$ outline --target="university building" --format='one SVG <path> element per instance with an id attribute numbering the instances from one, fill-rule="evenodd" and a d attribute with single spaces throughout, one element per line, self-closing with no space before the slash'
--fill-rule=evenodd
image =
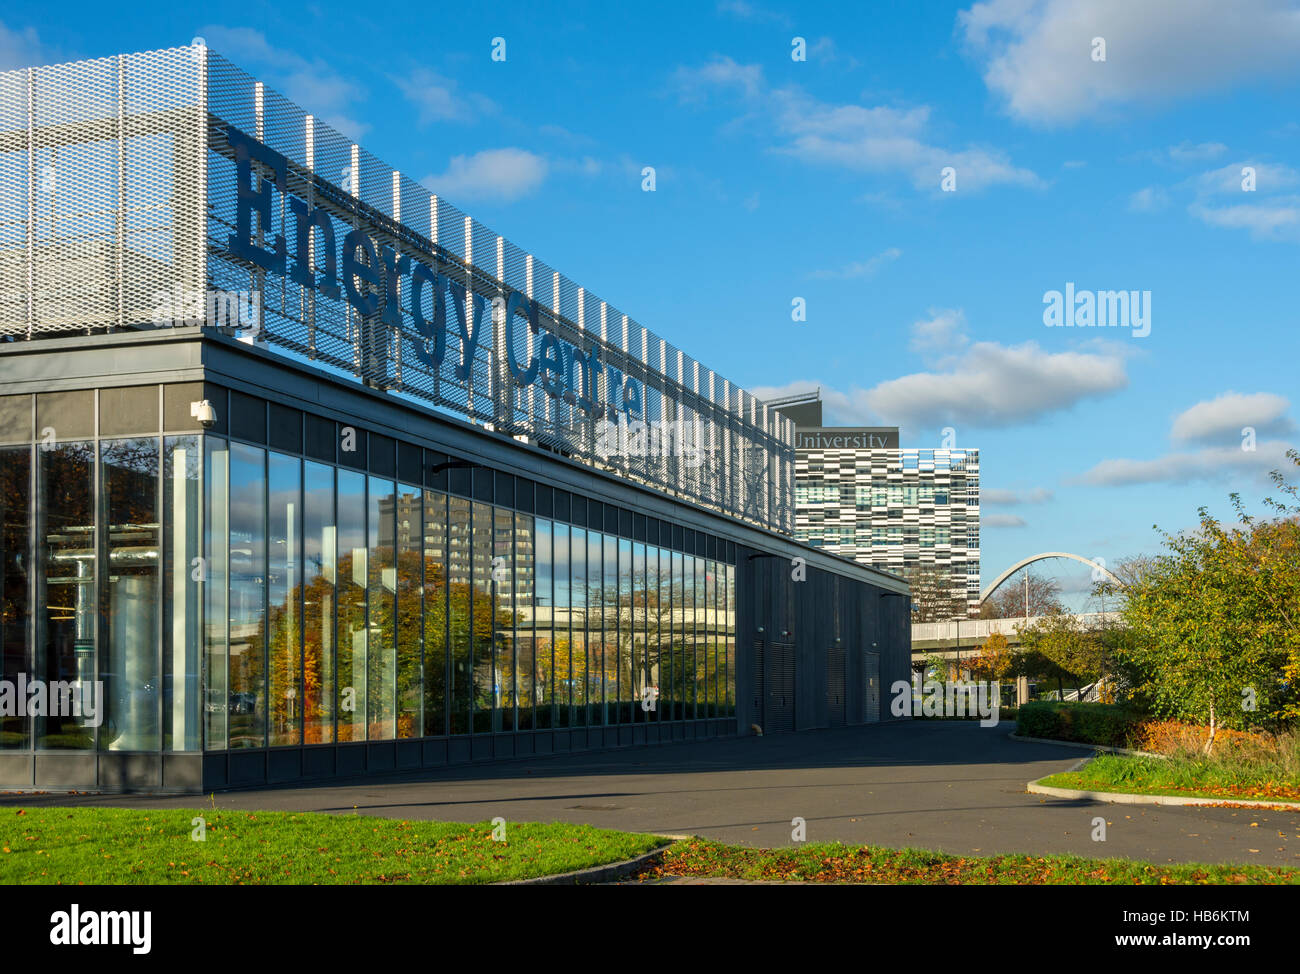
<path id="1" fill-rule="evenodd" d="M 909 675 L 908 587 L 896 576 L 795 539 L 795 425 L 789 419 L 202 46 L 0 72 L 0 653 L 0 788 L 184 792 L 752 733 L 769 734 L 881 720 L 882 688 Z"/>
<path id="2" fill-rule="evenodd" d="M 768 403 L 795 421 L 795 538 L 804 543 L 900 576 L 918 569 L 929 569 L 949 578 L 954 602 L 964 601 L 973 615 L 978 606 L 980 590 L 979 449 L 925 449 L 900 447 L 898 427 L 823 427 L 820 394 L 796 396 Z"/>

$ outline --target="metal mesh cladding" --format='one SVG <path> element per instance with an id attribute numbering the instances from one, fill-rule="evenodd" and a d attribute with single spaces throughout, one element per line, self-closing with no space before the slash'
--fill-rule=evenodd
<path id="1" fill-rule="evenodd" d="M 0 339 L 6 341 L 203 322 L 282 354 L 489 428 L 785 534 L 793 531 L 793 423 L 369 152 L 202 46 L 173 49 L 0 73 Z M 337 298 L 241 259 L 228 247 L 237 220 L 237 176 L 231 126 L 287 158 L 287 197 L 276 192 L 270 223 L 252 219 L 253 244 L 265 246 L 282 234 L 294 263 L 297 225 L 288 196 L 321 209 L 333 229 L 335 265 L 342 271 L 342 242 L 351 229 L 362 229 L 374 243 L 446 275 L 482 336 L 463 369 L 460 331 L 449 319 L 445 358 L 433 368 L 412 314 L 409 278 L 399 284 L 397 316 L 361 315 L 342 293 Z M 610 438 L 608 417 L 513 377 L 507 365 L 504 299 L 516 291 L 538 302 L 541 329 L 642 384 L 642 420 L 653 433 Z M 317 278 L 326 271 L 325 233 L 313 229 L 305 260 Z M 517 360 L 531 361 L 540 340 L 525 326 L 512 330 Z M 272 174 L 254 163 L 255 185 Z"/>

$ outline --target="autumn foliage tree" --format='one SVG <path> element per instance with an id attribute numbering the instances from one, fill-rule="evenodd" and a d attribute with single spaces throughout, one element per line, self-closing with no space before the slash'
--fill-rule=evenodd
<path id="1" fill-rule="evenodd" d="M 1179 535 L 1164 534 L 1165 553 L 1156 558 L 1147 573 L 1126 588 L 1122 614 L 1134 638 L 1127 651 L 1157 714 L 1194 721 L 1209 727 L 1205 748 L 1211 749 L 1218 727 L 1240 728 L 1285 722 L 1300 717 L 1300 507 L 1295 504 L 1298 489 L 1278 471 L 1272 477 L 1284 499 L 1264 501 L 1275 517 L 1261 521 L 1246 512 L 1237 494 L 1230 495 L 1238 523 L 1225 526 L 1201 507 L 1199 528 Z M 1300 467 L 1300 453 L 1291 449 L 1287 458 Z"/>

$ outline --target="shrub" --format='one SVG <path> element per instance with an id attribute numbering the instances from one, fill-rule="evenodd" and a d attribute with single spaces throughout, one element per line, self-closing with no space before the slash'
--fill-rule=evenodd
<path id="1" fill-rule="evenodd" d="M 1024 736 L 1073 741 L 1119 747 L 1129 747 L 1129 740 L 1141 718 L 1140 714 L 1127 705 L 1117 704 L 1043 702 L 1022 703 L 1017 712 L 1017 731 Z"/>

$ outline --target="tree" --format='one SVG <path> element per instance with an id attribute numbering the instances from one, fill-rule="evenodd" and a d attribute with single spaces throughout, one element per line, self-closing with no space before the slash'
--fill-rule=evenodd
<path id="1" fill-rule="evenodd" d="M 1064 612 L 1064 606 L 1060 599 L 1060 584 L 1051 576 L 1041 576 L 1025 569 L 1025 575 L 1012 576 L 981 605 L 980 618 L 1016 618 L 1049 616 Z M 1026 611 L 1026 577 L 1028 581 L 1028 611 Z"/>
<path id="2" fill-rule="evenodd" d="M 1300 629 L 1300 507 L 1266 498 L 1265 503 L 1278 517 L 1262 522 L 1246 513 L 1237 494 L 1230 495 L 1239 525 L 1227 528 L 1201 507 L 1199 528 L 1179 535 L 1163 533 L 1166 552 L 1154 559 L 1148 571 L 1126 588 L 1123 617 L 1135 637 L 1127 653 L 1139 673 L 1140 688 L 1149 693 L 1157 712 L 1205 723 L 1209 729 L 1205 749 L 1211 750 L 1219 726 L 1239 728 L 1300 716 Z M 1274 471 L 1273 482 L 1287 497 L 1296 498 L 1296 488 Z M 1300 453 L 1292 449 L 1287 456 L 1300 467 Z"/>
<path id="3" fill-rule="evenodd" d="M 1015 656 L 1006 639 L 1001 633 L 992 633 L 975 656 L 964 662 L 972 675 L 979 679 L 990 681 L 999 681 L 1013 674 L 1016 662 Z"/>
<path id="4" fill-rule="evenodd" d="M 906 568 L 903 574 L 910 588 L 912 603 L 918 607 L 912 618 L 914 622 L 938 622 L 967 617 L 968 609 L 964 586 L 964 575 L 960 582 L 955 581 L 945 570 L 929 565 Z"/>

